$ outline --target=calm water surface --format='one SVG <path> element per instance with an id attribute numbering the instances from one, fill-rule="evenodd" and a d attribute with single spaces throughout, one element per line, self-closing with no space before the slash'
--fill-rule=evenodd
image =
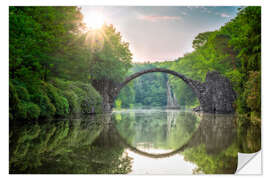
<path id="1" fill-rule="evenodd" d="M 238 123 L 239 120 L 233 115 L 222 115 L 200 114 L 188 111 L 172 110 L 124 110 L 122 111 L 115 111 L 111 114 L 107 114 L 91 116 L 72 117 L 64 119 L 25 124 L 10 124 L 10 138 L 9 169 L 10 173 L 53 174 L 57 173 L 66 174 L 76 173 L 91 174 L 190 174 L 202 173 L 221 174 L 227 173 L 232 174 L 237 170 L 237 152 L 252 153 L 260 150 L 260 127 L 257 125 L 252 125 L 248 123 Z"/>

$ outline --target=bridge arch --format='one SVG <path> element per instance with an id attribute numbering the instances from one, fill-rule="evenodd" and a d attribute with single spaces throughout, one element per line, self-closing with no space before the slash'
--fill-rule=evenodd
<path id="1" fill-rule="evenodd" d="M 125 86 L 132 80 L 140 76 L 148 73 L 159 72 L 170 74 L 175 76 L 183 80 L 193 91 L 199 100 L 200 104 L 200 108 L 202 112 L 213 113 L 226 114 L 234 112 L 234 102 L 236 98 L 236 95 L 228 78 L 222 76 L 219 72 L 213 71 L 206 74 L 205 82 L 200 82 L 196 80 L 193 80 L 181 74 L 171 70 L 162 68 L 154 68 L 152 69 L 144 70 L 133 74 L 128 77 L 122 82 L 114 85 L 105 95 L 103 94 L 106 98 L 103 99 L 103 103 L 104 111 L 111 112 L 114 102 L 119 93 L 121 89 Z"/>
<path id="2" fill-rule="evenodd" d="M 125 86 L 131 81 L 145 74 L 157 72 L 160 72 L 170 74 L 175 76 L 183 80 L 194 92 L 199 99 L 200 92 L 200 88 L 203 88 L 200 82 L 189 79 L 183 75 L 174 71 L 168 69 L 160 68 L 154 68 L 152 69 L 144 70 L 133 74 L 125 79 L 122 83 L 119 84 L 116 90 L 116 97 L 119 94 L 121 89 Z"/>

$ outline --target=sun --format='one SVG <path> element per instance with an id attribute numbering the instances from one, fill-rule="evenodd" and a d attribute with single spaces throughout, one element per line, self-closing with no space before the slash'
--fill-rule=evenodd
<path id="1" fill-rule="evenodd" d="M 86 25 L 89 29 L 100 29 L 105 22 L 105 20 L 103 14 L 99 12 L 92 12 L 90 13 L 85 15 L 84 17 L 84 21 Z"/>

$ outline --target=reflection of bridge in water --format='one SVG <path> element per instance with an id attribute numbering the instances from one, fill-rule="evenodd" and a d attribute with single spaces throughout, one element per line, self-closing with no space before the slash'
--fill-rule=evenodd
<path id="1" fill-rule="evenodd" d="M 179 148 L 168 153 L 156 154 L 145 152 L 129 144 L 122 136 L 118 131 L 113 122 L 108 124 L 111 133 L 113 133 L 123 146 L 140 155 L 152 158 L 165 158 L 176 154 L 185 150 L 189 148 L 195 147 L 204 144 L 208 154 L 215 154 L 219 153 L 229 147 L 236 139 L 236 130 L 235 115 L 219 115 L 207 114 L 203 113 L 198 115 L 202 118 L 199 126 L 195 133 L 194 132 L 192 136 L 189 141 Z"/>

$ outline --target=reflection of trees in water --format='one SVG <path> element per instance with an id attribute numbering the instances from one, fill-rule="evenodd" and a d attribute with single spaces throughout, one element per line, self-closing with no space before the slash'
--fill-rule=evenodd
<path id="1" fill-rule="evenodd" d="M 166 123 L 167 137 L 171 136 L 173 132 L 183 131 L 192 133 L 192 135 L 184 146 L 169 153 L 159 154 L 151 154 L 137 149 L 136 146 L 132 147 L 132 143 L 125 142 L 125 139 L 127 131 L 133 128 L 133 136 L 136 136 L 136 132 L 134 129 L 139 130 L 146 128 L 152 130 L 156 124 L 150 121 L 140 126 L 136 129 L 136 119 L 127 117 L 128 121 L 122 121 L 119 126 L 119 121 L 117 124 L 117 128 L 124 143 L 131 150 L 141 155 L 153 158 L 164 158 L 173 155 L 178 152 L 182 152 L 186 161 L 190 161 L 197 164 L 198 168 L 194 170 L 194 173 L 199 173 L 201 172 L 209 174 L 231 174 L 235 173 L 237 166 L 238 145 L 238 141 L 244 139 L 244 141 L 240 144 L 242 149 L 245 149 L 251 151 L 260 148 L 260 139 L 256 139 L 260 134 L 260 128 L 256 129 L 249 124 L 248 129 L 243 129 L 243 126 L 237 127 L 236 118 L 234 115 L 206 114 L 200 114 L 200 120 L 199 127 L 197 127 L 196 120 L 193 113 L 185 113 L 178 115 L 171 113 L 167 113 L 167 119 Z M 127 123 L 135 121 L 130 129 L 121 129 L 121 127 L 126 127 Z M 180 118 L 182 129 L 177 129 L 176 116 L 178 121 Z M 153 121 L 161 119 L 160 116 L 154 117 Z M 142 122 L 147 121 L 142 118 Z M 194 120 L 194 124 L 190 122 Z M 153 130 L 159 130 L 158 128 Z M 178 131 L 171 131 L 176 130 Z"/>
<path id="2" fill-rule="evenodd" d="M 249 119 L 246 117 L 245 117 L 242 116 L 238 118 L 238 132 L 237 130 L 238 136 L 238 144 L 239 152 L 244 153 L 253 153 L 259 151 L 261 148 L 261 124 L 259 123 L 254 123 Z"/>
<path id="3" fill-rule="evenodd" d="M 10 129 L 10 173 L 97 173 L 128 173 L 130 170 L 130 158 L 123 154 L 123 148 L 117 145 L 113 146 L 107 145 L 105 149 L 97 140 L 99 136 L 104 134 L 106 128 L 102 122 L 104 117 L 96 117 L 90 121 L 89 116 L 84 119 L 77 119 L 48 122 L 32 125 L 22 125 L 17 128 Z"/>
<path id="4" fill-rule="evenodd" d="M 10 173 L 107 173 L 127 173 L 131 171 L 131 158 L 123 151 L 126 147 L 119 139 L 118 131 L 128 144 L 132 144 L 132 142 L 139 142 L 140 138 L 136 133 L 138 129 L 145 133 L 142 135 L 150 135 L 143 140 L 153 140 L 151 136 L 162 136 L 154 139 L 157 147 L 165 148 L 178 147 L 180 140 L 185 146 L 185 151 L 182 153 L 187 161 L 191 161 L 199 166 L 194 172 L 215 173 L 234 173 L 237 166 L 237 158 L 238 146 L 241 152 L 253 152 L 260 149 L 260 130 L 256 125 L 238 122 L 240 125 L 236 134 L 236 124 L 233 116 L 212 115 L 204 114 L 200 117 L 201 121 L 198 126 L 198 118 L 192 113 L 186 113 L 179 115 L 172 114 L 148 116 L 138 115 L 133 113 L 126 113 L 119 116 L 114 116 L 117 129 L 112 128 L 111 115 L 91 118 L 87 117 L 69 120 L 63 120 L 16 126 L 10 126 Z M 158 143 L 165 139 L 167 144 Z M 163 129 L 163 133 L 157 133 Z M 238 135 L 238 145 L 236 138 Z"/>
<path id="5" fill-rule="evenodd" d="M 198 129 L 188 144 L 189 148 L 182 153 L 184 155 L 185 159 L 194 163 L 197 164 L 198 168 L 194 170 L 194 173 L 203 172 L 209 174 L 230 174 L 235 172 L 237 167 L 237 155 L 238 151 L 237 146 L 237 142 L 235 117 L 231 115 L 220 115 L 206 114 L 202 114 L 202 119 Z"/>
<path id="6" fill-rule="evenodd" d="M 202 114 L 202 120 L 199 127 L 198 131 L 195 133 L 195 137 L 190 142 L 189 146 L 193 146 L 193 148 L 187 150 L 182 154 L 186 157 L 184 158 L 197 164 L 199 168 L 195 172 L 203 171 L 205 173 L 234 173 L 237 167 L 237 152 L 248 153 L 253 153 L 258 151 L 261 147 L 261 133 L 260 124 L 253 124 L 249 119 L 242 117 L 235 117 L 232 115 L 220 115 Z"/>
<path id="7" fill-rule="evenodd" d="M 215 155 L 219 156 L 226 151 L 226 154 L 233 154 L 233 158 L 237 155 L 237 147 L 235 143 L 236 141 L 236 126 L 234 116 L 223 115 L 219 115 L 203 114 L 201 117 L 201 121 L 198 128 L 196 130 L 184 145 L 179 147 L 173 151 L 168 153 L 160 154 L 152 154 L 142 151 L 128 143 L 122 135 L 124 133 L 119 134 L 119 138 L 128 148 L 136 153 L 149 157 L 154 158 L 161 158 L 168 157 L 182 151 L 186 150 L 184 154 L 193 155 L 189 153 L 195 151 L 199 148 L 201 150 L 198 152 L 206 152 L 201 155 L 207 158 L 208 155 Z M 182 118 L 190 122 L 192 118 L 197 116 L 193 113 L 185 113 L 180 116 L 176 116 L 179 118 Z M 194 120 L 193 129 L 197 126 L 196 122 L 197 122 L 195 117 Z M 235 159 L 229 158 L 228 160 L 235 162 Z M 172 122 L 170 120 L 166 122 Z"/>

